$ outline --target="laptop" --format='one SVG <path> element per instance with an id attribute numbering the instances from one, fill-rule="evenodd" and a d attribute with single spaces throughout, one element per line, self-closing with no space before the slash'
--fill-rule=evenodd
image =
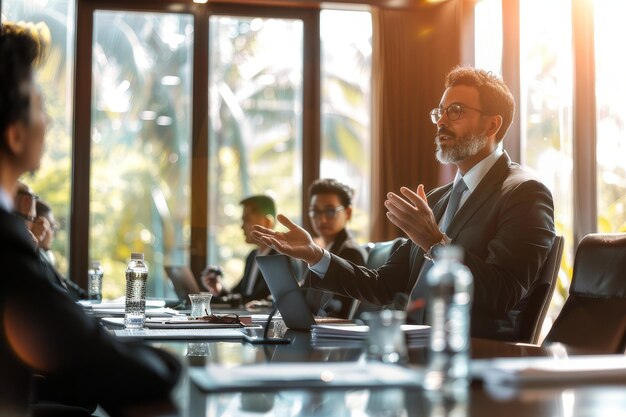
<path id="1" fill-rule="evenodd" d="M 282 255 L 268 255 L 266 256 L 257 256 L 256 259 L 258 266 L 269 288 L 278 309 L 286 326 L 290 329 L 297 330 L 310 330 L 312 325 L 322 322 L 329 323 L 349 323 L 349 320 L 329 317 L 315 317 L 311 311 L 306 301 L 305 296 L 307 288 L 301 288 L 299 285 L 289 257 Z"/>
<path id="2" fill-rule="evenodd" d="M 201 290 L 191 270 L 186 266 L 164 266 L 165 270 L 174 287 L 175 292 L 182 303 L 187 306 L 189 303 L 189 294 L 195 294 L 201 292 Z"/>

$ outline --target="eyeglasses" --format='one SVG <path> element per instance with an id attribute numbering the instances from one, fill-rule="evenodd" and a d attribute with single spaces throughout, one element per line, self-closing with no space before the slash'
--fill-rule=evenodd
<path id="1" fill-rule="evenodd" d="M 19 217 L 31 223 L 34 223 L 35 221 L 35 217 L 23 214 L 23 213 L 16 211 L 15 210 L 14 214 Z"/>
<path id="2" fill-rule="evenodd" d="M 328 208 L 321 210 L 314 209 L 310 209 L 308 212 L 309 216 L 314 219 L 321 218 L 319 217 L 324 216 L 329 219 L 334 219 L 337 213 L 340 211 L 344 210 L 346 208 L 343 206 L 339 206 L 332 208 Z"/>
<path id="3" fill-rule="evenodd" d="M 457 103 L 453 103 L 446 108 L 442 108 L 440 107 L 432 109 L 429 113 L 433 124 L 437 124 L 439 120 L 443 117 L 444 113 L 446 113 L 449 120 L 454 121 L 458 120 L 466 109 L 474 110 L 482 114 L 484 112 L 480 109 L 472 107 Z"/>
<path id="4" fill-rule="evenodd" d="M 36 200 L 40 199 L 38 195 L 23 189 L 18 189 L 17 192 L 18 195 L 22 196 L 26 196 Z"/>
<path id="5" fill-rule="evenodd" d="M 212 314 L 208 314 L 208 311 L 205 308 L 205 313 L 207 313 L 205 316 L 197 317 L 190 317 L 189 320 L 202 321 L 217 324 L 235 325 L 242 326 L 244 325 L 240 319 L 239 315 L 235 314 L 224 314 L 218 315 Z"/>

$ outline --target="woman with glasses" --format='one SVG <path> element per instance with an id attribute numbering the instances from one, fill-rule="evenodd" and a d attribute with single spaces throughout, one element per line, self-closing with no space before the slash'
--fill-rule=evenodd
<path id="1" fill-rule="evenodd" d="M 309 195 L 310 203 L 308 212 L 313 229 L 318 238 L 320 246 L 326 248 L 329 252 L 358 265 L 365 265 L 366 253 L 351 236 L 346 228 L 348 222 L 351 218 L 352 212 L 352 202 L 353 190 L 348 186 L 333 179 L 319 179 L 312 183 L 309 189 Z M 346 318 L 350 318 L 354 310 L 355 299 L 330 293 L 319 290 L 309 289 L 307 295 L 307 301 L 315 314 L 319 315 Z"/>

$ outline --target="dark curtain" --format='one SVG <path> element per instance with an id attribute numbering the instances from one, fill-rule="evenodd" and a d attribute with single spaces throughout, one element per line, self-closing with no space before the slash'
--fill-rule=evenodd
<path id="1" fill-rule="evenodd" d="M 453 0 L 434 6 L 424 7 L 409 11 L 378 9 L 373 12 L 374 42 L 374 87 L 372 165 L 371 240 L 376 241 L 388 240 L 403 235 L 402 231 L 388 221 L 383 203 L 388 191 L 399 192 L 401 185 L 415 190 L 421 182 L 428 191 L 453 179 L 454 167 L 442 166 L 436 161 L 434 139 L 436 128 L 430 121 L 428 112 L 438 105 L 442 94 L 445 74 L 461 61 L 461 34 L 462 0 Z"/>

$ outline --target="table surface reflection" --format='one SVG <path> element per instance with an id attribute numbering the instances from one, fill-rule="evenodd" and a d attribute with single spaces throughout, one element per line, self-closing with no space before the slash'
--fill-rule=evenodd
<path id="1" fill-rule="evenodd" d="M 476 381 L 465 391 L 446 395 L 415 389 L 390 388 L 372 389 L 296 389 L 266 390 L 262 387 L 239 392 L 206 393 L 195 387 L 186 372 L 173 398 L 184 416 L 249 416 L 253 415 L 280 416 L 420 416 L 436 417 L 503 416 L 563 417 L 588 416 L 626 416 L 626 381 L 619 383 L 549 386 L 531 388 L 491 387 Z M 311 342 L 310 333 L 289 331 L 287 335 L 293 342 L 288 345 L 257 345 L 235 342 L 175 342 L 151 343 L 179 356 L 186 368 L 211 366 L 215 364 L 230 366 L 265 363 L 306 362 L 343 361 L 357 361 L 365 359 L 364 347 L 358 344 L 349 347 L 317 346 Z M 549 357 L 562 358 L 568 356 L 594 353 L 557 344 L 547 347 L 502 342 L 483 339 L 472 339 L 472 358 L 479 359 L 501 357 Z M 409 348 L 409 366 L 418 368 L 426 363 L 426 347 Z"/>

